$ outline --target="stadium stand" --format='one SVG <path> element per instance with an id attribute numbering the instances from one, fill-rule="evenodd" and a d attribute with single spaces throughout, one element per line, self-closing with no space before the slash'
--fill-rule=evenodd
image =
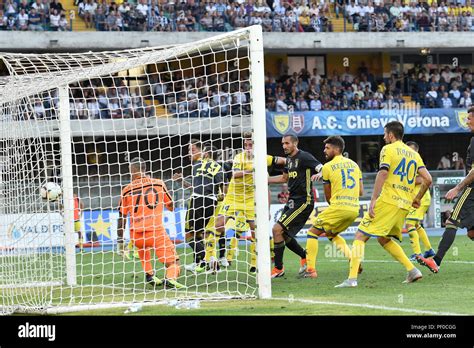
<path id="1" fill-rule="evenodd" d="M 325 79 L 315 72 L 311 73 L 303 69 L 298 72 L 277 77 L 266 75 L 266 110 L 276 112 L 286 112 L 292 109 L 299 112 L 325 110 L 375 110 L 387 107 L 397 108 L 401 106 L 413 108 L 469 108 L 474 98 L 474 83 L 471 70 L 466 67 L 451 68 L 447 65 L 440 71 L 436 69 L 429 70 L 421 65 L 416 65 L 405 73 L 392 73 L 390 78 L 375 76 L 365 67 L 361 65 L 353 75 L 349 70 L 341 74 L 334 72 Z M 144 90 L 127 86 L 124 80 L 118 79 L 106 85 L 101 81 L 84 82 L 81 87 L 72 88 L 71 111 L 71 119 L 97 119 L 155 117 L 215 117 L 240 114 L 248 114 L 249 110 L 245 105 L 249 98 L 249 86 L 245 84 L 234 84 L 236 76 L 223 74 L 188 81 L 186 87 L 183 82 L 175 83 L 180 78 L 167 74 L 151 74 L 152 86 Z M 57 104 L 57 98 L 44 99 L 43 105 L 35 105 L 34 117 L 38 119 L 49 119 L 52 102 Z"/>
<path id="2" fill-rule="evenodd" d="M 268 2 L 247 0 L 207 2 L 190 0 L 177 2 L 171 1 L 140 0 L 136 2 L 128 1 L 111 2 L 106 0 L 99 1 L 55 0 L 1 0 L 0 8 L 0 30 L 63 30 L 86 31 L 90 30 L 107 31 L 229 31 L 251 25 L 261 25 L 264 32 L 340 32 L 344 31 L 391 32 L 448 31 L 474 31 L 471 0 L 459 0 L 456 2 L 430 1 L 407 2 L 393 1 L 359 1 L 339 0 L 333 3 L 326 1 L 281 1 L 266 0 Z M 75 15 L 71 17 L 71 10 Z M 40 20 L 33 19 L 39 16 Z"/>
<path id="3" fill-rule="evenodd" d="M 286 112 L 291 107 L 298 111 L 382 109 L 384 106 L 414 102 L 419 104 L 422 108 L 434 108 L 469 107 L 474 97 L 474 84 L 472 80 L 472 72 L 467 68 L 445 66 L 441 71 L 434 69 L 430 70 L 422 65 L 417 65 L 404 74 L 394 72 L 389 79 L 375 76 L 364 67 L 359 68 L 357 74 L 353 75 L 348 71 L 343 74 L 334 73 L 326 79 L 317 74 L 311 74 L 304 69 L 297 73 L 276 77 L 266 76 L 266 102 L 268 111 Z"/>

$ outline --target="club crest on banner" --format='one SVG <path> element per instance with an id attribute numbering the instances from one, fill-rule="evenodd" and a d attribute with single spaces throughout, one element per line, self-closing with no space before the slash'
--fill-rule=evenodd
<path id="1" fill-rule="evenodd" d="M 292 117 L 292 128 L 294 132 L 299 133 L 304 129 L 304 115 L 302 114 L 293 114 Z"/>
<path id="2" fill-rule="evenodd" d="M 276 130 L 281 134 L 283 134 L 287 132 L 290 127 L 290 115 L 281 114 L 277 114 L 273 116 L 273 124 Z"/>
<path id="3" fill-rule="evenodd" d="M 466 130 L 470 129 L 469 128 L 467 125 L 467 119 L 468 115 L 467 111 L 456 111 L 456 119 L 460 127 Z"/>
<path id="4" fill-rule="evenodd" d="M 274 114 L 273 117 L 273 125 L 276 130 L 281 134 L 286 134 L 290 130 L 296 133 L 300 133 L 304 128 L 304 114 Z"/>

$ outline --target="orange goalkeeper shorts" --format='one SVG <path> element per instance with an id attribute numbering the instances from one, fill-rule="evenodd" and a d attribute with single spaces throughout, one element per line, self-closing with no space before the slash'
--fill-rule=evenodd
<path id="1" fill-rule="evenodd" d="M 179 260 L 179 256 L 177 255 L 175 246 L 164 229 L 156 231 L 135 232 L 131 231 L 131 238 L 134 243 L 135 247 L 139 249 L 153 249 L 158 260 L 163 263 L 167 263 L 171 262 L 175 260 Z"/>

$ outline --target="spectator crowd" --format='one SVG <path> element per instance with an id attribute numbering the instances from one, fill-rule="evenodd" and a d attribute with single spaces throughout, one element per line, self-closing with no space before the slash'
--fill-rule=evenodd
<path id="1" fill-rule="evenodd" d="M 248 70 L 241 70 L 228 73 L 211 74 L 205 77 L 189 78 L 183 76 L 182 72 L 166 73 L 152 73 L 148 75 L 149 83 L 139 86 L 129 86 L 125 80 L 117 78 L 107 85 L 100 79 L 86 81 L 70 86 L 70 111 L 71 119 L 102 119 L 135 118 L 157 116 L 156 108 L 161 106 L 167 115 L 173 117 L 212 117 L 250 114 L 250 88 Z M 24 117 L 39 119 L 56 119 L 59 102 L 56 91 L 43 93 L 35 99 L 32 108 Z"/>
<path id="2" fill-rule="evenodd" d="M 422 108 L 468 108 L 473 104 L 474 92 L 474 83 L 472 73 L 469 69 L 460 67 L 452 68 L 445 66 L 442 70 L 434 69 L 430 70 L 417 64 L 403 75 L 392 71 L 391 77 L 386 79 L 376 78 L 369 70 L 363 62 L 354 75 L 347 67 L 343 74 L 338 74 L 335 70 L 330 76 L 322 77 L 315 68 L 311 73 L 303 69 L 298 73 L 288 74 L 278 77 L 273 77 L 270 73 L 266 77 L 265 89 L 267 111 L 283 112 L 294 111 L 345 110 L 354 110 L 392 108 L 400 108 L 405 101 L 402 96 L 408 96 Z"/>
<path id="3" fill-rule="evenodd" d="M 474 31 L 473 10 L 470 0 L 456 1 L 437 1 L 433 0 L 416 2 L 404 2 L 396 0 L 384 3 L 382 0 L 370 1 L 367 4 L 361 5 L 351 0 L 351 3 L 344 6 L 345 10 L 345 17 L 348 22 L 352 24 L 354 29 L 360 31 L 371 31 L 382 32 L 393 31 L 397 32 L 406 31 Z"/>
<path id="4" fill-rule="evenodd" d="M 164 3 L 159 0 L 120 0 L 116 2 L 108 0 L 76 0 L 79 16 L 84 20 L 87 28 L 93 28 L 102 31 L 228 31 L 252 25 L 261 25 L 264 32 L 333 32 L 333 18 L 345 18 L 347 26 L 359 31 L 474 31 L 471 0 L 449 0 L 445 1 L 429 0 L 410 1 L 388 0 L 220 0 L 213 1 L 185 0 L 170 0 Z M 59 0 L 4 0 L 3 10 L 0 8 L 0 30 L 70 30 L 70 21 L 62 5 Z"/>
<path id="5" fill-rule="evenodd" d="M 447 65 L 442 70 L 425 68 L 417 63 L 405 73 L 399 74 L 393 70 L 390 78 L 376 78 L 363 61 L 356 71 L 351 72 L 348 68 L 341 74 L 335 71 L 329 76 L 321 76 L 316 68 L 310 73 L 303 68 L 299 73 L 286 74 L 277 78 L 268 73 L 265 79 L 265 91 L 266 111 L 271 112 L 313 111 L 328 110 L 375 110 L 384 108 L 401 109 L 408 98 L 422 108 L 468 108 L 473 105 L 474 95 L 474 83 L 472 73 L 468 68 L 451 68 Z M 148 82 L 137 85 L 130 84 L 126 79 L 114 78 L 106 85 L 102 79 L 84 81 L 70 87 L 70 113 L 72 119 L 100 119 L 133 118 L 157 116 L 157 108 L 162 108 L 163 113 L 171 117 L 214 117 L 236 115 L 249 115 L 251 111 L 249 73 L 247 69 L 239 71 L 214 73 L 192 78 L 185 76 L 182 71 L 151 73 L 146 76 Z M 25 118 L 48 119 L 55 118 L 59 100 L 55 91 L 48 91 L 34 99 L 32 110 L 25 114 Z"/>
<path id="6" fill-rule="evenodd" d="M 66 16 L 66 12 L 63 6 L 59 0 L 3 0 L 3 8 L 0 8 L 0 30 L 21 30 L 42 31 L 46 30 L 55 31 L 65 31 L 70 30 L 70 20 Z"/>

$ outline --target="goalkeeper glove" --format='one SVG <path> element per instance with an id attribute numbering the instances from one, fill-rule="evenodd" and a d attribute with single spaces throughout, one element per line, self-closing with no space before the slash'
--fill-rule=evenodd
<path id="1" fill-rule="evenodd" d="M 129 254 L 127 249 L 126 251 L 125 245 L 123 241 L 119 241 L 118 243 L 117 241 L 117 254 L 119 255 L 123 258 L 128 260 L 130 259 Z"/>

